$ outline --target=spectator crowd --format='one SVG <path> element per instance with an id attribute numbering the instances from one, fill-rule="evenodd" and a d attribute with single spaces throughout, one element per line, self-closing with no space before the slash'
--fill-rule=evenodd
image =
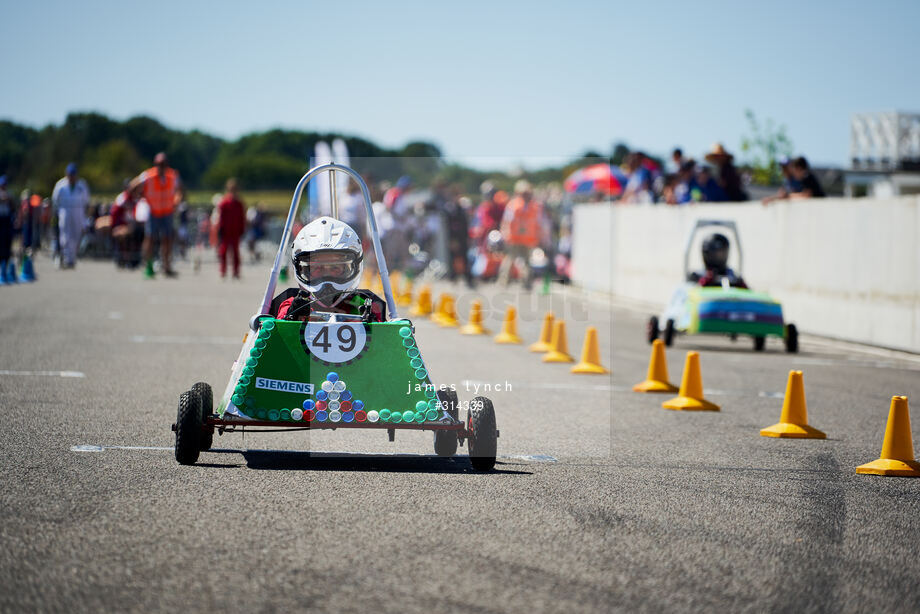
<path id="1" fill-rule="evenodd" d="M 703 157 L 701 162 L 685 156 L 681 148 L 675 148 L 672 152 L 670 162 L 666 168 L 640 151 L 630 152 L 618 173 L 623 185 L 620 190 L 613 190 L 611 195 L 612 201 L 626 203 L 655 203 L 671 205 L 682 205 L 701 202 L 742 202 L 750 199 L 745 176 L 734 163 L 734 156 L 717 142 Z M 784 180 L 783 186 L 776 194 L 764 199 L 764 205 L 778 199 L 823 197 L 825 194 L 804 156 L 793 159 L 782 158 L 778 161 Z"/>
<path id="2" fill-rule="evenodd" d="M 251 262 L 260 260 L 259 242 L 267 237 L 268 214 L 262 204 L 246 207 L 238 181 L 228 178 L 223 194 L 216 194 L 209 205 L 191 207 L 179 174 L 171 168 L 165 152 L 154 157 L 154 165 L 124 182 L 122 190 L 111 203 L 91 202 L 90 188 L 72 162 L 46 199 L 25 189 L 18 200 L 8 193 L 7 176 L 0 176 L 0 272 L 13 257 L 12 241 L 18 235 L 22 257 L 47 249 L 60 269 L 74 268 L 79 255 L 112 258 L 118 268 L 140 269 L 146 278 L 176 276 L 173 258 L 191 259 L 195 271 L 200 270 L 205 252 L 214 248 L 221 277 L 241 277 L 241 246 L 247 246 Z M 525 179 L 515 180 L 506 191 L 485 180 L 476 196 L 465 193 L 460 185 L 441 180 L 419 190 L 408 175 L 392 183 L 368 181 L 381 243 L 390 272 L 458 279 L 471 286 L 478 282 L 497 281 L 506 285 L 518 280 L 527 289 L 537 279 L 568 279 L 572 244 L 570 212 L 572 200 L 557 182 L 535 187 Z M 679 205 L 701 202 L 733 202 L 749 200 L 746 184 L 730 153 L 718 143 L 698 162 L 674 149 L 667 169 L 638 150 L 628 154 L 621 168 L 611 167 L 617 187 L 608 194 L 595 194 L 597 200 L 609 197 L 616 202 Z M 804 157 L 779 160 L 784 182 L 776 193 L 762 200 L 766 204 L 781 199 L 821 197 L 825 194 Z M 354 229 L 364 245 L 365 260 L 373 271 L 375 261 L 362 191 L 353 181 L 338 203 L 338 217 Z M 298 219 L 293 235 L 303 224 Z"/>

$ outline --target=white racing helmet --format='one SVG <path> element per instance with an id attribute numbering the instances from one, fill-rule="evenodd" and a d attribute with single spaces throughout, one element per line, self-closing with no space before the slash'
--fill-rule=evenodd
<path id="1" fill-rule="evenodd" d="M 300 230 L 293 242 L 291 256 L 293 266 L 299 286 L 313 296 L 322 306 L 333 307 L 347 295 L 357 289 L 363 268 L 363 249 L 359 237 L 351 227 L 343 222 L 333 218 L 324 216 L 313 221 Z"/>

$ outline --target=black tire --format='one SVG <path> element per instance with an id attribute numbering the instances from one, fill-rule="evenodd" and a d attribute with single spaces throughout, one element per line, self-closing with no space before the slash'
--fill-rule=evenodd
<path id="1" fill-rule="evenodd" d="M 179 401 L 176 426 L 175 455 L 177 461 L 181 464 L 187 465 L 194 464 L 199 456 L 202 431 L 202 422 L 201 399 L 195 391 L 190 390 L 181 394 Z"/>
<path id="2" fill-rule="evenodd" d="M 197 392 L 201 400 L 203 422 L 213 414 L 213 398 L 211 386 L 204 382 L 198 382 L 192 386 L 192 391 Z M 213 444 L 214 426 L 204 426 L 200 441 L 200 450 L 205 451 L 210 450 Z"/>
<path id="3" fill-rule="evenodd" d="M 785 343 L 786 352 L 791 353 L 798 353 L 798 338 L 797 327 L 793 324 L 786 324 L 786 332 L 784 341 Z"/>
<path id="4" fill-rule="evenodd" d="M 666 322 L 663 337 L 664 344 L 669 347 L 672 346 L 675 334 L 674 323 L 673 319 L 668 319 Z"/>
<path id="5" fill-rule="evenodd" d="M 659 321 L 657 316 L 651 316 L 648 322 L 647 327 L 647 339 L 649 344 L 653 344 L 654 341 L 658 338 L 659 334 Z"/>
<path id="6" fill-rule="evenodd" d="M 486 397 L 475 397 L 471 403 L 468 421 L 468 428 L 470 432 L 468 447 L 471 464 L 475 470 L 484 472 L 492 470 L 495 464 L 497 452 L 497 435 L 496 420 L 492 402 Z"/>
<path id="7" fill-rule="evenodd" d="M 762 336 L 753 336 L 754 344 L 754 351 L 764 351 L 766 341 L 766 337 Z"/>
<path id="8" fill-rule="evenodd" d="M 435 430 L 434 433 L 434 449 L 436 454 L 441 457 L 453 457 L 457 452 L 459 440 L 456 431 Z M 455 419 L 459 419 L 459 402 L 457 393 L 453 390 L 448 389 L 446 390 L 437 390 L 437 396 L 439 401 L 446 406 L 448 414 Z"/>

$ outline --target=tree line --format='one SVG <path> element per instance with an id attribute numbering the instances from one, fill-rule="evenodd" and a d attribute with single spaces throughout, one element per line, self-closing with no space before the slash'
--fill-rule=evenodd
<path id="1" fill-rule="evenodd" d="M 78 162 L 81 174 L 95 191 L 119 191 L 124 179 L 132 177 L 151 165 L 156 152 L 165 151 L 173 168 L 177 169 L 188 187 L 194 189 L 219 189 L 228 177 L 237 177 L 248 190 L 291 189 L 294 180 L 303 174 L 317 142 L 343 138 L 358 171 L 362 165 L 379 178 L 391 178 L 404 173 L 434 175 L 442 167 L 440 149 L 431 143 L 411 142 L 400 149 L 387 149 L 359 137 L 338 134 L 277 129 L 245 135 L 235 140 L 226 140 L 198 130 L 184 131 L 171 129 L 152 117 L 138 116 L 120 122 L 96 112 L 70 113 L 61 125 L 50 124 L 39 129 L 0 119 L 0 173 L 6 173 L 12 185 L 47 194 L 63 174 L 66 163 Z"/>

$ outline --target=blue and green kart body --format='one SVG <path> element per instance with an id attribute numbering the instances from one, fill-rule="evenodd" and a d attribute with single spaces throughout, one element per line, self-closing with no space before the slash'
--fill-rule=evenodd
<path id="1" fill-rule="evenodd" d="M 673 320 L 675 331 L 687 334 L 706 334 L 749 335 L 755 337 L 785 337 L 785 329 L 781 304 L 765 293 L 740 288 L 702 287 L 696 284 L 688 283 L 675 291 L 664 315 L 664 321 Z"/>

